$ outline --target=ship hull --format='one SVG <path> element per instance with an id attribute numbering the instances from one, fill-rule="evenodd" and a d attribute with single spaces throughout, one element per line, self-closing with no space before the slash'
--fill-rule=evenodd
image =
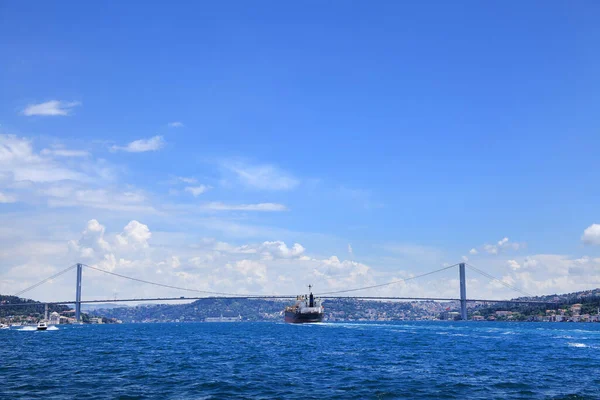
<path id="1" fill-rule="evenodd" d="M 287 311 L 285 313 L 285 322 L 290 323 L 314 323 L 321 322 L 323 318 L 323 313 L 299 313 Z"/>

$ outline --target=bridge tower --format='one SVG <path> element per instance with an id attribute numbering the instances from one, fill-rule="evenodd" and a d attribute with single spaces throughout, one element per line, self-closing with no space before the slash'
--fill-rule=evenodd
<path id="1" fill-rule="evenodd" d="M 81 305 L 81 292 L 82 270 L 82 264 L 78 262 L 77 267 L 77 271 L 76 292 L 76 302 L 75 317 L 78 323 L 79 321 L 80 323 Z"/>
<path id="2" fill-rule="evenodd" d="M 461 320 L 467 320 L 467 315 L 466 298 L 467 300 L 466 292 L 466 288 L 465 267 L 465 263 L 459 263 L 460 286 L 460 292 Z"/>

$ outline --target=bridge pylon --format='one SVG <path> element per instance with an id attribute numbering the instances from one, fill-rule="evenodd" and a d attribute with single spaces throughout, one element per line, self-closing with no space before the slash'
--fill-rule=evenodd
<path id="1" fill-rule="evenodd" d="M 81 292 L 82 270 L 82 264 L 78 262 L 77 266 L 77 270 L 76 291 L 76 300 L 75 307 L 76 305 L 75 313 L 75 317 L 77 322 L 80 322 L 81 306 Z"/>
<path id="2" fill-rule="evenodd" d="M 465 263 L 459 263 L 460 289 L 460 294 L 461 320 L 467 320 L 467 309 L 466 305 L 467 301 L 466 290 L 465 264 Z"/>

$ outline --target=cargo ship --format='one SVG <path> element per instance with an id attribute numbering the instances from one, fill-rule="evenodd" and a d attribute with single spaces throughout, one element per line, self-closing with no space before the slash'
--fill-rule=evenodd
<path id="1" fill-rule="evenodd" d="M 309 295 L 301 295 L 297 297 L 294 305 L 286 307 L 284 312 L 285 316 L 285 322 L 290 323 L 313 323 L 322 321 L 324 313 L 324 308 L 321 304 L 321 300 L 314 297 L 312 291 L 312 285 L 309 285 Z"/>

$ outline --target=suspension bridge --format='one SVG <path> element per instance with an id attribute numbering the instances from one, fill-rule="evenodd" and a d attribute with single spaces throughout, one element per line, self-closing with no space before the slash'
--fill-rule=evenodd
<path id="1" fill-rule="evenodd" d="M 553 302 L 533 300 L 534 296 L 471 265 L 464 263 L 455 264 L 417 275 L 381 284 L 319 293 L 314 294 L 324 299 L 394 300 L 399 301 L 460 301 L 460 315 L 462 320 L 467 320 L 467 302 L 519 304 L 553 304 Z M 76 281 L 75 300 L 56 301 L 36 303 L 14 303 L 0 304 L 0 307 L 29 306 L 44 303 L 46 315 L 49 305 L 75 305 L 75 319 L 79 322 L 81 318 L 81 304 L 108 303 L 138 302 L 189 301 L 207 299 L 255 299 L 276 300 L 295 299 L 297 295 L 284 295 L 246 294 L 219 292 L 187 288 L 150 281 L 117 273 L 81 263 L 77 263 L 47 278 L 17 292 L 12 296 L 20 296 L 76 268 Z M 198 294 L 191 296 L 99 299 L 82 300 L 82 284 L 84 268 L 97 271 L 123 279 L 145 284 L 187 292 L 192 292 Z M 352 293 L 389 286 L 417 279 L 447 270 L 458 267 L 460 284 L 459 297 L 454 298 L 434 297 L 367 296 L 363 295 L 347 295 Z M 471 299 L 467 297 L 466 280 L 466 272 L 467 268 L 522 295 L 524 298 L 507 300 L 489 299 Z"/>

